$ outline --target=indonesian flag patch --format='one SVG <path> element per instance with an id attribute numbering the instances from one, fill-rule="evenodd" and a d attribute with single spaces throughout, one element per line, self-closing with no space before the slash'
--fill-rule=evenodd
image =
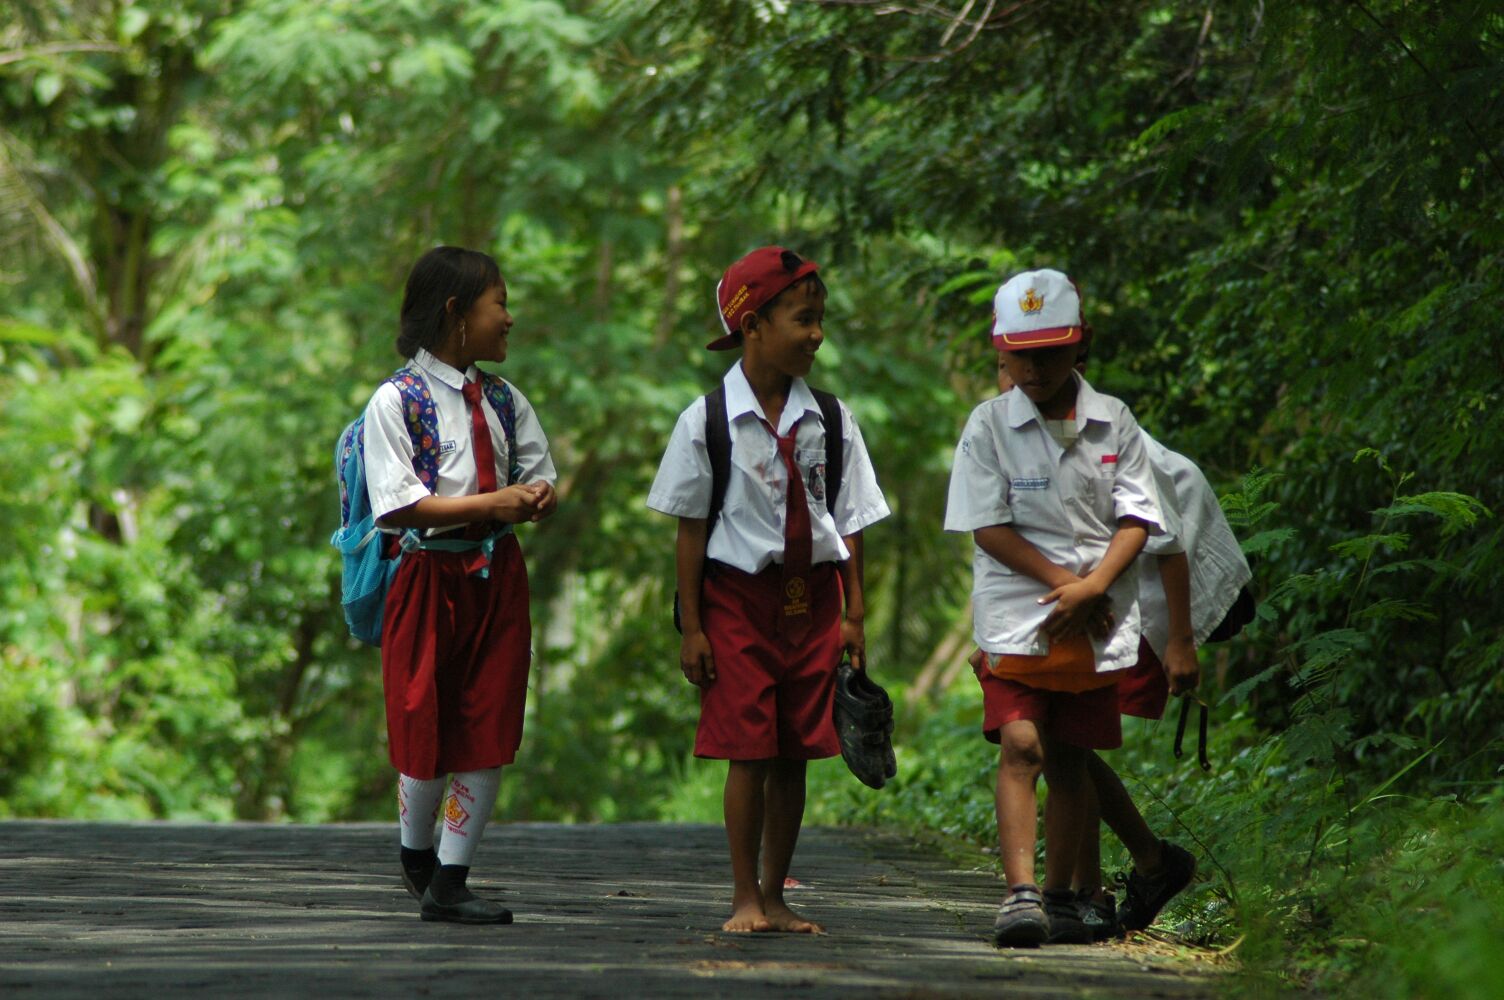
<path id="1" fill-rule="evenodd" d="M 1106 454 L 1101 457 L 1101 463 L 1105 465 L 1116 464 L 1118 460 L 1118 455 L 1114 453 L 1115 454 Z"/>

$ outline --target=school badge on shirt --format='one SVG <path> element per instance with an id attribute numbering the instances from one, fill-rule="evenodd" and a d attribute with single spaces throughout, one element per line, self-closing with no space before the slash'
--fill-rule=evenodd
<path id="1" fill-rule="evenodd" d="M 814 501 L 824 503 L 826 496 L 826 464 L 822 462 L 811 467 L 806 478 L 806 488 L 809 495 Z"/>

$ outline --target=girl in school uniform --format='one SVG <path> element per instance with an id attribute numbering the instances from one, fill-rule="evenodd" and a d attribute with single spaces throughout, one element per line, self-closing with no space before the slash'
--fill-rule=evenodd
<path id="1" fill-rule="evenodd" d="M 379 387 L 366 408 L 364 457 L 371 508 L 389 537 L 388 550 L 403 553 L 386 601 L 381 646 L 390 758 L 399 775 L 402 881 L 420 902 L 421 919 L 480 924 L 511 923 L 511 911 L 466 889 L 466 877 L 498 792 L 501 768 L 513 761 L 521 738 L 531 644 L 528 580 L 512 525 L 546 518 L 556 509 L 555 470 L 543 430 L 527 399 L 507 382 L 479 371 L 476 361 L 505 362 L 513 319 L 507 308 L 507 288 L 494 259 L 477 251 L 441 245 L 419 257 L 407 279 L 396 350 L 410 361 L 406 369 Z M 434 822 L 442 803 L 445 824 L 440 846 L 434 848 Z"/>

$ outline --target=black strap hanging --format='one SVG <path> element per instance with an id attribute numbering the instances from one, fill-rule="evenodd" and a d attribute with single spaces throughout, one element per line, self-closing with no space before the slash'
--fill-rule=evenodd
<path id="1" fill-rule="evenodd" d="M 1173 748 L 1174 755 L 1177 760 L 1183 757 L 1183 738 L 1186 727 L 1191 703 L 1195 702 L 1200 707 L 1198 730 L 1197 758 L 1200 766 L 1205 772 L 1212 770 L 1207 751 L 1208 741 L 1208 707 L 1204 701 L 1189 694 L 1181 696 L 1181 707 L 1177 724 Z"/>

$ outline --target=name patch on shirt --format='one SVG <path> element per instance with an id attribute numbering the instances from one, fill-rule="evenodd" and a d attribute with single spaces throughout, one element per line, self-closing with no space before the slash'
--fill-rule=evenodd
<path id="1" fill-rule="evenodd" d="M 1011 485 L 1014 490 L 1044 490 L 1049 488 L 1050 480 L 1048 477 L 1030 477 L 1026 478 L 1014 478 Z"/>
<path id="2" fill-rule="evenodd" d="M 440 442 L 439 451 L 440 455 L 450 454 L 456 450 L 458 443 L 454 440 Z"/>
<path id="3" fill-rule="evenodd" d="M 1118 460 L 1117 454 L 1106 454 L 1101 457 L 1101 463 L 1105 465 L 1112 464 L 1116 464 Z"/>

